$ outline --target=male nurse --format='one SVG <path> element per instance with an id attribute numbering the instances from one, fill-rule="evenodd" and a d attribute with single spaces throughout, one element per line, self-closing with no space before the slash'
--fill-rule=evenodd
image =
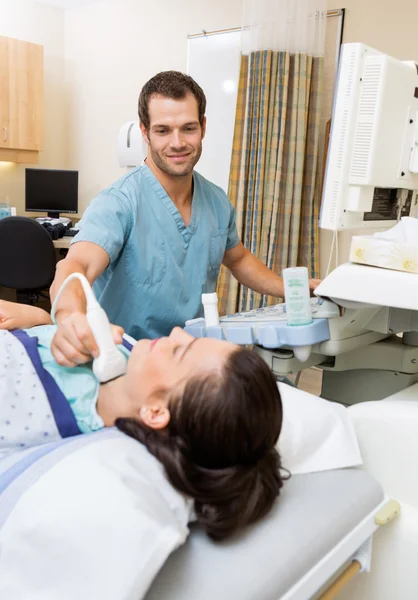
<path id="1" fill-rule="evenodd" d="M 197 173 L 194 168 L 201 155 L 206 126 L 206 100 L 203 90 L 191 77 L 176 71 L 166 71 L 158 74 L 146 83 L 139 96 L 138 109 L 141 132 L 148 146 L 147 157 L 143 165 L 129 172 L 104 191 L 90 203 L 80 222 L 80 231 L 73 240 L 66 258 L 58 263 L 56 275 L 50 291 L 52 302 L 65 278 L 73 272 L 83 273 L 94 287 L 95 293 L 111 322 L 119 325 L 135 339 L 167 336 L 174 326 L 184 326 L 185 321 L 201 315 L 201 294 L 214 292 L 221 264 L 225 265 L 239 282 L 257 292 L 278 297 L 283 297 L 283 281 L 245 248 L 239 239 L 235 222 L 235 212 L 224 191 Z M 57 361 L 64 366 L 72 366 L 89 360 L 99 352 L 85 317 L 86 302 L 80 284 L 75 280 L 61 298 L 56 315 L 58 328 L 52 344 L 52 350 Z M 115 341 L 120 341 L 120 331 L 114 331 Z M 315 289 L 318 282 L 312 279 L 310 288 Z"/>

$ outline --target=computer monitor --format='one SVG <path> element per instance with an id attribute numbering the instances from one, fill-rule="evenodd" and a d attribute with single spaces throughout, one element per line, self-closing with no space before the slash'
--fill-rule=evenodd
<path id="1" fill-rule="evenodd" d="M 26 168 L 25 173 L 25 210 L 31 212 L 47 212 L 48 217 L 59 218 L 60 213 L 77 213 L 78 209 L 78 171 L 64 170 L 42 169 Z"/>
<path id="2" fill-rule="evenodd" d="M 320 228 L 336 231 L 367 228 L 380 229 L 389 229 L 403 216 L 409 216 L 412 208 L 417 205 L 418 175 L 418 67 L 416 63 L 400 61 L 359 43 L 350 43 L 342 46 L 334 103 L 320 218 Z"/>

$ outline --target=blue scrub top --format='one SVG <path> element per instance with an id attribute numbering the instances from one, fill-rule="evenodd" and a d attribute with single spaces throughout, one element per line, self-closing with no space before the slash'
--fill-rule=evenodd
<path id="1" fill-rule="evenodd" d="M 111 322 L 122 326 L 128 334 L 137 339 L 168 335 L 174 326 L 184 326 L 185 321 L 202 315 L 201 294 L 214 292 L 219 271 L 225 252 L 240 243 L 235 222 L 235 211 L 223 190 L 194 171 L 191 223 L 186 227 L 177 208 L 149 168 L 144 164 L 125 175 L 91 202 L 79 223 L 80 231 L 72 242 L 88 241 L 99 245 L 109 254 L 110 265 L 94 284 L 95 293 Z"/>

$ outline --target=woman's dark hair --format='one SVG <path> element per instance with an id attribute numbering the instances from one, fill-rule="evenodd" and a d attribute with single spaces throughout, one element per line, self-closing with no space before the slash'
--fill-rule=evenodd
<path id="1" fill-rule="evenodd" d="M 206 98 L 202 89 L 192 77 L 177 71 L 167 71 L 158 73 L 145 84 L 140 93 L 138 103 L 138 110 L 139 120 L 148 131 L 150 126 L 149 107 L 149 101 L 153 95 L 158 95 L 177 100 L 184 99 L 188 93 L 193 94 L 196 99 L 198 106 L 199 124 L 203 126 L 206 107 Z"/>
<path id="2" fill-rule="evenodd" d="M 120 418 L 115 422 L 119 429 L 144 444 L 153 455 L 163 464 L 169 480 L 176 489 L 194 499 L 197 520 L 212 539 L 221 540 L 243 527 L 260 519 L 270 510 L 283 484 L 279 454 L 275 448 L 282 427 L 282 404 L 276 381 L 265 361 L 253 350 L 239 348 L 231 353 L 221 371 L 211 372 L 205 376 L 195 377 L 187 382 L 179 398 L 173 398 L 169 402 L 171 417 L 168 427 L 164 432 L 154 430 L 133 419 Z"/>

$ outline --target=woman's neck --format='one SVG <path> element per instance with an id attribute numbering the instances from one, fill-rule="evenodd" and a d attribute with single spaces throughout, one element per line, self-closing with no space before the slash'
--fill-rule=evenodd
<path id="1" fill-rule="evenodd" d="M 125 418 L 135 417 L 133 408 L 126 393 L 124 384 L 125 376 L 121 376 L 121 377 L 100 385 L 98 398 L 96 408 L 97 412 L 102 419 L 106 427 L 113 426 L 117 418 L 127 417 Z"/>

